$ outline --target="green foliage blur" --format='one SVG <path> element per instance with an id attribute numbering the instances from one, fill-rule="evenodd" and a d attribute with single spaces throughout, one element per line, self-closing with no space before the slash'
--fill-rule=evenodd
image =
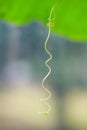
<path id="1" fill-rule="evenodd" d="M 48 21 L 47 20 L 49 16 L 50 11 L 53 5 L 56 3 L 55 12 L 55 25 L 53 29 L 54 32 L 58 34 L 61 34 L 68 37 L 69 38 L 73 40 L 87 40 L 87 1 L 85 0 L 72 0 L 74 1 L 66 0 L 46 0 L 42 1 L 38 0 L 4 0 L 6 1 L 0 0 L 0 18 L 8 22 L 13 22 L 11 23 L 22 25 L 20 24 L 25 24 L 33 20 L 38 20 L 46 25 L 46 24 Z"/>

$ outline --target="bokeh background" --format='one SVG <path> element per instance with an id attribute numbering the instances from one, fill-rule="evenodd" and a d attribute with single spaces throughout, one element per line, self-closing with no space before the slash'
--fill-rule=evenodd
<path id="1" fill-rule="evenodd" d="M 12 129 L 10 130 L 17 129 L 42 130 L 87 130 L 87 42 L 71 40 L 61 35 L 58 35 L 52 32 L 51 33 L 49 41 L 47 46 L 54 58 L 49 63 L 52 69 L 52 73 L 46 81 L 46 87 L 51 91 L 52 95 L 51 99 L 48 101 L 51 106 L 51 111 L 47 116 L 39 114 L 39 112 L 43 112 L 47 109 L 45 105 L 39 101 L 41 97 L 47 96 L 43 89 L 42 90 L 41 82 L 44 76 L 47 74 L 48 70 L 45 66 L 44 63 L 48 56 L 44 49 L 44 43 L 48 32 L 48 28 L 40 22 L 35 20 L 25 25 L 19 26 L 9 23 L 3 22 L 5 21 L 0 21 L 0 129 Z"/>

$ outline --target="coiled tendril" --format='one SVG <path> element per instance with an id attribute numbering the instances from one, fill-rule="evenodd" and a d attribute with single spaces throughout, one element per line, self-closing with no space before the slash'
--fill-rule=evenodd
<path id="1" fill-rule="evenodd" d="M 40 99 L 40 101 L 44 103 L 48 108 L 45 112 L 39 112 L 41 115 L 41 113 L 45 115 L 48 115 L 49 111 L 50 113 L 51 108 L 50 104 L 46 101 L 49 100 L 51 97 L 51 93 L 44 85 L 46 79 L 47 79 L 51 72 L 51 68 L 48 63 L 51 59 L 52 61 L 52 56 L 51 52 L 47 49 L 47 44 L 50 37 L 51 29 L 54 25 L 54 19 L 55 21 L 54 12 L 55 5 L 51 8 L 50 15 L 49 16 L 47 25 L 49 30 L 48 29 L 48 34 L 44 43 L 44 48 L 46 52 L 49 56 L 49 58 L 45 61 L 45 65 L 48 69 L 48 72 L 44 78 L 43 77 L 42 83 L 42 87 L 48 94 L 48 96 L 44 98 Z"/>

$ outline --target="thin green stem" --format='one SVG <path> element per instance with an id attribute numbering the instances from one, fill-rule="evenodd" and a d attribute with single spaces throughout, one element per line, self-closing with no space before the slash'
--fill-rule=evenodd
<path id="1" fill-rule="evenodd" d="M 53 27 L 54 21 L 52 21 L 56 18 L 54 17 L 52 18 L 53 13 L 54 15 L 54 10 L 55 6 L 53 6 L 50 12 L 50 14 L 48 20 L 49 20 L 48 24 L 48 28 L 49 28 L 47 37 L 44 44 L 44 49 L 49 56 L 49 58 L 45 61 L 45 65 L 48 69 L 48 72 L 44 78 L 43 77 L 42 83 L 42 87 L 48 94 L 48 96 L 44 98 L 40 99 L 40 101 L 44 101 L 43 102 L 48 108 L 46 112 L 43 112 L 43 114 L 45 114 L 50 113 L 48 112 L 52 109 L 51 108 L 50 104 L 46 102 L 46 101 L 50 99 L 52 95 L 51 94 L 50 90 L 47 89 L 44 85 L 46 79 L 47 79 L 51 72 L 51 68 L 48 63 L 48 62 L 52 60 L 52 56 L 51 52 L 47 49 L 47 44 L 50 37 L 51 29 L 52 25 Z"/>

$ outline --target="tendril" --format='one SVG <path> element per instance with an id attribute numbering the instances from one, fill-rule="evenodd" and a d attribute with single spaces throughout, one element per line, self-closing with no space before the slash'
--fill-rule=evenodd
<path id="1" fill-rule="evenodd" d="M 52 60 L 52 56 L 51 52 L 47 49 L 47 44 L 50 37 L 51 29 L 54 25 L 55 16 L 53 15 L 55 15 L 54 12 L 55 4 L 51 9 L 49 16 L 47 25 L 49 30 L 48 29 L 48 33 L 46 39 L 44 43 L 44 49 L 49 56 L 49 58 L 45 61 L 45 65 L 48 69 L 48 72 L 45 76 L 42 81 L 42 87 L 45 91 L 46 93 L 47 91 L 48 96 L 41 99 L 39 100 L 42 102 L 46 105 L 48 109 L 44 112 L 42 112 L 42 114 L 47 115 L 48 115 L 49 111 L 50 113 L 51 108 L 50 104 L 46 101 L 49 100 L 51 97 L 52 96 L 50 90 L 49 89 L 45 87 L 44 82 L 45 84 L 45 81 L 51 73 L 51 68 L 48 63 L 48 62 Z M 41 113 L 40 111 L 39 113 Z"/>

